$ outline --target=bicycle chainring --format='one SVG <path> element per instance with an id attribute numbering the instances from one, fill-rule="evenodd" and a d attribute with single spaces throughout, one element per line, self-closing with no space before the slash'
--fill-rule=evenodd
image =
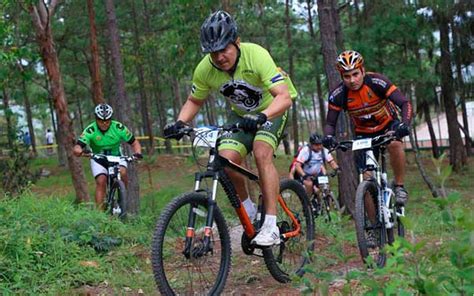
<path id="1" fill-rule="evenodd" d="M 241 243 L 242 249 L 245 255 L 254 255 L 255 245 L 252 245 L 251 243 L 251 239 L 247 236 L 245 232 L 242 233 Z"/>

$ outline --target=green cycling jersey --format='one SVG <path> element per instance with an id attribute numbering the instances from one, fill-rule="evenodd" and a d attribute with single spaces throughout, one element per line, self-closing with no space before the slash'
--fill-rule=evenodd
<path id="1" fill-rule="evenodd" d="M 297 92 L 292 82 L 286 73 L 278 68 L 267 50 L 257 44 L 249 43 L 240 43 L 240 55 L 237 66 L 233 75 L 220 70 L 213 65 L 209 54 L 204 57 L 195 69 L 193 77 L 193 82 L 191 94 L 195 99 L 202 100 L 206 99 L 210 92 L 217 89 L 224 97 L 230 101 L 233 111 L 240 115 L 251 113 L 257 113 L 266 109 L 274 99 L 269 91 L 272 87 L 286 83 L 288 86 L 289 92 L 292 99 L 296 98 Z"/>
<path id="2" fill-rule="evenodd" d="M 86 127 L 82 133 L 78 140 L 78 144 L 84 147 L 87 145 L 89 145 L 93 153 L 98 153 L 117 156 L 121 155 L 120 150 L 120 146 L 121 142 L 128 142 L 130 145 L 135 139 L 133 135 L 128 128 L 118 121 L 112 120 L 111 124 L 108 130 L 104 132 L 101 131 L 95 121 Z"/>

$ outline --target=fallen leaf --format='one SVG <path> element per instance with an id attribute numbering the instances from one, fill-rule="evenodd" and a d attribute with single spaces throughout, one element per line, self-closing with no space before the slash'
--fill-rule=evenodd
<path id="1" fill-rule="evenodd" d="M 81 261 L 78 263 L 82 266 L 87 267 L 93 267 L 98 268 L 99 266 L 99 264 L 95 261 Z"/>

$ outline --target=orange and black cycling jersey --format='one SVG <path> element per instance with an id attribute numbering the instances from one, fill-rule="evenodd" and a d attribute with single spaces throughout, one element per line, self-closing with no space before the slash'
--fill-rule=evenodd
<path id="1" fill-rule="evenodd" d="M 394 84 L 383 75 L 376 73 L 367 72 L 364 78 L 364 82 L 361 88 L 355 91 L 349 89 L 342 83 L 329 94 L 329 108 L 327 116 L 327 123 L 325 129 L 325 135 L 334 135 L 337 119 L 340 111 L 345 110 L 347 111 L 354 125 L 355 132 L 359 134 L 369 134 L 376 133 L 385 129 L 392 122 L 398 119 L 398 111 L 397 106 L 401 109 L 402 121 L 409 125 L 411 120 L 412 112 L 412 107 L 409 101 Z"/>

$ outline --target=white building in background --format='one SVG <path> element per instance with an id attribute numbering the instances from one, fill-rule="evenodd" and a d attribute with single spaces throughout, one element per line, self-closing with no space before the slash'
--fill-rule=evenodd
<path id="1" fill-rule="evenodd" d="M 443 146 L 448 146 L 449 134 L 447 125 L 446 114 L 443 112 L 435 114 L 437 115 L 432 117 L 432 122 L 435 133 L 436 138 L 439 144 Z M 422 122 L 417 128 L 417 138 L 419 143 L 419 147 L 431 147 L 431 140 L 426 122 Z M 474 101 L 466 103 L 468 122 L 470 137 L 474 139 Z M 457 119 L 459 123 L 463 124 L 462 113 L 458 111 L 458 117 Z M 461 129 L 461 135 L 464 139 L 464 134 Z M 405 143 L 409 144 L 409 141 L 405 141 Z M 412 145 L 406 145 L 409 147 Z"/>

